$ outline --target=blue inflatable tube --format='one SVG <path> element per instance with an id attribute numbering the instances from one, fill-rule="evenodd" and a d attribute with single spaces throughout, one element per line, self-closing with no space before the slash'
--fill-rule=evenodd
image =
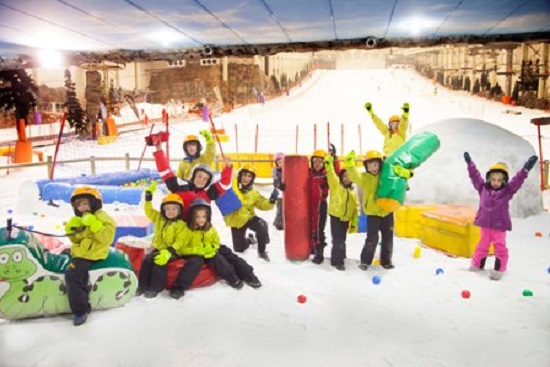
<path id="1" fill-rule="evenodd" d="M 132 205 L 139 205 L 144 191 L 146 187 L 129 187 L 100 185 L 94 185 L 95 188 L 100 191 L 103 199 L 103 203 L 110 204 L 115 202 L 124 203 Z M 43 187 L 42 192 L 42 200 L 47 201 L 53 200 L 54 201 L 60 201 L 70 202 L 71 195 L 75 188 L 80 186 L 62 182 L 50 182 Z"/>
<path id="2" fill-rule="evenodd" d="M 157 170 L 146 169 L 142 169 L 139 171 L 134 171 L 110 173 L 69 178 L 64 178 L 51 180 L 47 179 L 34 181 L 38 186 L 41 196 L 43 196 L 43 190 L 45 186 L 51 183 L 65 183 L 73 185 L 104 185 L 121 186 L 128 183 L 147 178 L 154 179 L 159 179 L 160 177 Z"/>

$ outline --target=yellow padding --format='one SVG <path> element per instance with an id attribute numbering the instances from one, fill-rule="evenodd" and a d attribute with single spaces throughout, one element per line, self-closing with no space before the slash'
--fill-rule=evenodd
<path id="1" fill-rule="evenodd" d="M 422 230 L 421 221 L 421 213 L 427 210 L 437 208 L 437 205 L 407 205 L 401 207 L 395 211 L 395 224 L 394 226 L 395 234 L 400 237 L 420 239 Z"/>
<path id="2" fill-rule="evenodd" d="M 109 142 L 109 137 L 107 136 L 102 136 L 97 138 L 97 144 L 100 145 L 104 145 L 109 143 L 110 141 Z"/>
<path id="3" fill-rule="evenodd" d="M 227 153 L 226 156 L 232 160 L 235 172 L 239 170 L 241 167 L 247 163 L 252 163 L 256 171 L 256 176 L 260 178 L 272 178 L 272 170 L 274 166 L 274 154 L 262 153 Z"/>
<path id="4" fill-rule="evenodd" d="M 397 200 L 389 198 L 378 198 L 377 200 L 376 198 L 376 203 L 379 207 L 388 212 L 392 212 L 398 209 L 401 205 Z"/>
<path id="5" fill-rule="evenodd" d="M 217 138 L 218 138 L 220 142 L 227 142 L 229 141 L 229 137 L 225 134 L 217 134 Z"/>
<path id="6" fill-rule="evenodd" d="M 442 205 L 433 209 L 425 211 L 421 213 L 421 239 L 422 243 L 430 247 L 441 250 L 447 253 L 468 258 L 472 257 L 476 246 L 480 238 L 480 228 L 473 224 L 475 217 L 476 211 L 473 207 L 462 205 Z"/>

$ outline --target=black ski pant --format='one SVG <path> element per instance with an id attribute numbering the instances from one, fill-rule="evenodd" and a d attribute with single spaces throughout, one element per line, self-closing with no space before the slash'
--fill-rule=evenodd
<path id="1" fill-rule="evenodd" d="M 392 265 L 393 241 L 393 237 L 394 221 L 393 212 L 384 217 L 369 215 L 367 217 L 367 237 L 360 256 L 361 263 L 371 265 L 373 260 L 373 259 L 379 239 L 379 231 L 381 234 L 382 241 L 381 246 L 381 256 L 380 261 L 381 265 Z"/>
<path id="2" fill-rule="evenodd" d="M 158 250 L 154 249 L 145 255 L 142 261 L 138 281 L 139 279 L 139 287 L 144 291 L 152 291 L 161 292 L 165 287 L 168 269 L 167 268 L 167 264 L 162 266 L 155 264 L 154 259 L 159 252 Z M 180 257 L 172 255 L 172 256 L 168 263 L 181 259 Z"/>
<path id="3" fill-rule="evenodd" d="M 233 268 L 237 276 L 242 280 L 246 279 L 249 276 L 253 274 L 254 268 L 250 265 L 244 259 L 237 255 L 228 247 L 224 245 L 221 245 L 218 251 L 218 254 L 222 255 Z"/>
<path id="4" fill-rule="evenodd" d="M 234 269 L 228 261 L 219 252 L 213 257 L 208 259 L 204 259 L 205 262 L 211 266 L 213 270 L 221 279 L 225 280 L 230 283 L 234 283 L 239 280 L 236 273 Z"/>
<path id="5" fill-rule="evenodd" d="M 276 214 L 274 222 L 274 226 L 278 229 L 284 229 L 283 213 L 282 204 L 282 199 L 277 199 L 276 204 Z"/>
<path id="6" fill-rule="evenodd" d="M 179 272 L 175 282 L 172 287 L 172 290 L 182 290 L 184 291 L 189 289 L 193 282 L 200 272 L 203 265 L 205 261 L 202 256 L 194 255 L 184 256 L 183 257 L 185 260 L 185 264 Z"/>
<path id="7" fill-rule="evenodd" d="M 332 240 L 331 261 L 331 266 L 344 265 L 344 260 L 346 256 L 346 244 L 347 232 L 349 225 L 349 221 L 342 221 L 338 218 L 331 215 L 330 218 L 330 224 Z"/>
<path id="8" fill-rule="evenodd" d="M 312 252 L 315 254 L 323 254 L 323 249 L 327 246 L 326 239 L 325 231 L 328 213 L 328 205 L 326 200 L 322 200 L 319 205 L 319 211 L 318 224 L 316 228 L 312 228 L 313 236 L 313 245 Z"/>
<path id="9" fill-rule="evenodd" d="M 249 246 L 246 240 L 246 230 L 249 229 L 254 232 L 255 232 L 257 241 L 258 253 L 264 253 L 266 250 L 266 246 L 270 241 L 268 230 L 268 225 L 266 221 L 260 217 L 254 216 L 241 228 L 231 228 L 233 244 L 234 251 L 239 252 L 244 252 Z"/>
<path id="10" fill-rule="evenodd" d="M 68 295 L 69 303 L 71 310 L 74 315 L 81 315 L 91 311 L 91 307 L 89 303 L 89 289 L 88 285 L 89 281 L 89 270 L 92 265 L 101 260 L 91 260 L 80 258 L 72 258 L 65 273 L 65 279 Z"/>

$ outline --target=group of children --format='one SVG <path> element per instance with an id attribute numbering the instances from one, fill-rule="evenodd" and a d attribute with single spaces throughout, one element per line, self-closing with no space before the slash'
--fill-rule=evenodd
<path id="1" fill-rule="evenodd" d="M 148 143 L 157 147 L 154 153 L 157 168 L 170 193 L 163 198 L 159 211 L 153 208 L 152 199 L 157 187 L 156 181 L 146 189 L 144 210 L 146 215 L 156 225 L 151 251 L 144 257 L 139 275 L 138 294 L 152 299 L 165 288 L 168 263 L 180 259 L 186 260 L 170 292 L 170 297 L 180 299 L 190 287 L 205 263 L 210 265 L 214 272 L 233 288 L 240 289 L 245 283 L 254 288 L 262 286 L 251 265 L 222 243 L 216 229 L 212 224 L 211 202 L 220 198 L 231 188 L 233 171 L 232 163 L 227 160 L 218 180 L 214 182 L 214 174 L 210 167 L 217 152 L 214 139 L 209 131 L 203 130 L 201 134 L 206 142 L 205 152 L 201 155 L 202 147 L 198 137 L 191 135 L 186 137 L 183 144 L 185 156 L 174 175 L 163 152 L 161 137 L 150 137 Z M 362 162 L 365 171 L 360 173 L 356 166 L 356 155 L 353 151 L 345 156 L 345 168 L 340 168 L 332 143 L 327 151 L 317 150 L 312 153 L 309 171 L 310 233 L 311 253 L 315 264 L 323 263 L 326 244 L 325 226 L 329 216 L 332 241 L 331 265 L 340 270 L 345 270 L 346 242 L 347 233 L 357 232 L 359 199 L 353 183 L 362 189 L 362 208 L 367 217 L 367 235 L 360 257 L 359 269 L 366 270 L 372 264 L 380 232 L 381 236 L 380 265 L 386 269 L 392 269 L 394 215 L 376 204 L 376 192 L 384 159 L 405 142 L 408 127 L 409 103 L 403 103 L 401 116 L 392 116 L 386 126 L 374 112 L 371 103 L 366 103 L 365 107 L 376 126 L 384 136 L 384 154 L 374 150 L 368 151 Z M 88 271 L 93 264 L 106 258 L 115 234 L 116 223 L 102 208 L 101 195 L 97 189 L 90 187 L 80 187 L 73 192 L 71 201 L 75 214 L 67 223 L 65 229 L 71 243 L 71 260 L 66 275 L 69 303 L 74 316 L 74 325 L 84 324 L 91 309 L 88 298 Z M 484 180 L 467 152 L 463 154 L 473 186 L 480 195 L 480 204 L 474 224 L 481 226 L 481 238 L 471 262 L 470 271 L 483 270 L 490 244 L 494 244 L 496 259 L 491 279 L 499 280 L 507 269 L 508 255 L 505 234 L 511 227 L 509 201 L 519 189 L 537 160 L 536 156 L 530 157 L 521 170 L 508 183 L 508 169 L 503 162 L 489 167 Z M 256 215 L 255 210 L 270 210 L 277 207 L 274 225 L 279 231 L 285 227 L 280 194 L 287 187 L 282 177 L 283 153 L 276 153 L 273 174 L 274 191 L 267 199 L 254 186 L 256 171 L 253 165 L 247 163 L 238 171 L 237 180 L 242 207 L 224 216 L 224 221 L 231 229 L 234 252 L 243 252 L 251 245 L 247 230 L 255 233 L 259 257 L 266 261 L 270 260 L 265 247 L 270 241 L 267 221 Z M 396 165 L 393 172 L 405 179 L 412 177 L 412 171 Z"/>

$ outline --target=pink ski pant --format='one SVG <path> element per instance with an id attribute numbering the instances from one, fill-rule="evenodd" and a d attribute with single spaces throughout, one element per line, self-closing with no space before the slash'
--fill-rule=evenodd
<path id="1" fill-rule="evenodd" d="M 506 231 L 497 230 L 485 228 L 481 228 L 481 235 L 480 240 L 476 247 L 471 263 L 473 266 L 480 267 L 481 261 L 487 257 L 491 243 L 493 244 L 496 258 L 500 260 L 500 267 L 499 271 L 504 272 L 507 270 L 507 265 L 509 257 L 508 249 L 506 245 Z"/>

